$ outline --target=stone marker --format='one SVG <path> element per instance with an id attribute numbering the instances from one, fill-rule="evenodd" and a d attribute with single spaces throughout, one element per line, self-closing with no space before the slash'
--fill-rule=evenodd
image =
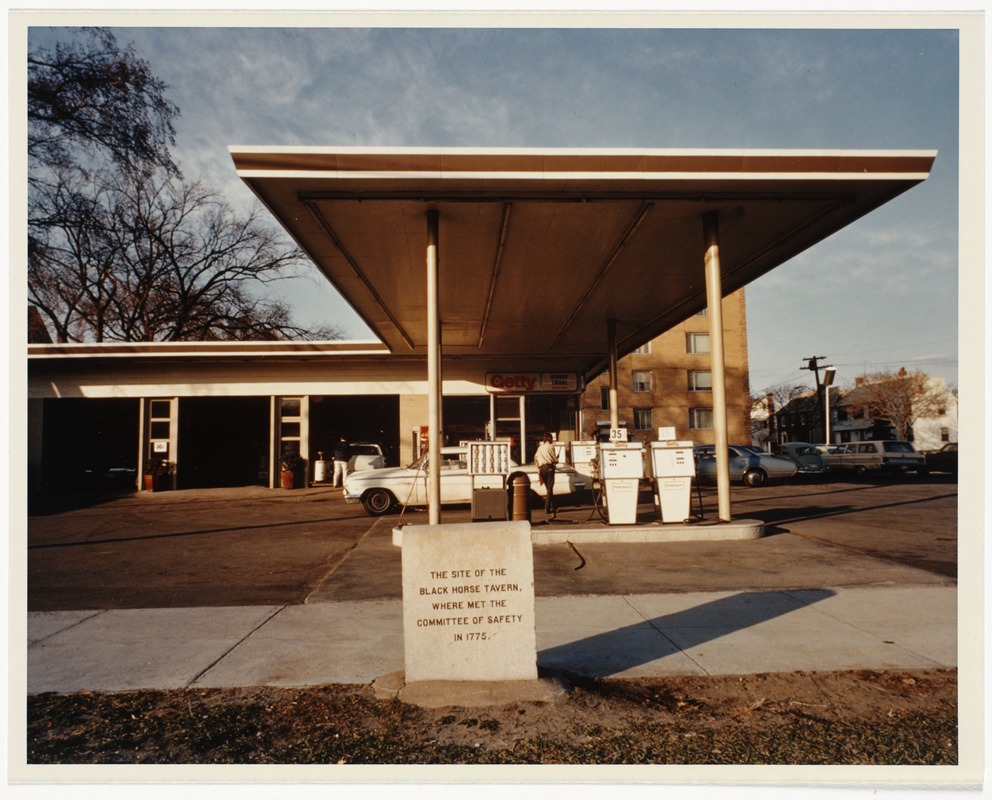
<path id="1" fill-rule="evenodd" d="M 496 681 L 537 680 L 535 611 L 532 546 L 530 524 L 524 520 L 441 525 L 413 525 L 402 528 L 402 555 L 405 681 L 411 683 L 422 681 Z"/>

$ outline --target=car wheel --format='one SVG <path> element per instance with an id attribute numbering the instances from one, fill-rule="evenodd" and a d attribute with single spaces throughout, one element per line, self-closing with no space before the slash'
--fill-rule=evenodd
<path id="1" fill-rule="evenodd" d="M 763 470 L 755 468 L 751 468 L 746 470 L 743 476 L 743 481 L 746 486 L 753 487 L 761 486 L 765 481 L 767 477 Z"/>
<path id="2" fill-rule="evenodd" d="M 867 476 L 868 472 L 867 468 L 862 465 L 858 465 L 855 469 L 855 476 L 859 479 L 863 479 Z"/>
<path id="3" fill-rule="evenodd" d="M 380 488 L 376 488 L 368 491 L 362 498 L 362 503 L 364 508 L 369 515 L 376 516 L 381 516 L 390 512 L 395 505 L 395 499 L 391 492 Z"/>

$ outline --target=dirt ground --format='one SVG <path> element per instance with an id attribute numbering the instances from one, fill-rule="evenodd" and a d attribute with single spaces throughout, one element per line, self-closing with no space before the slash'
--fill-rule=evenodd
<path id="1" fill-rule="evenodd" d="M 882 672 L 871 671 L 764 674 L 735 677 L 689 677 L 623 681 L 571 679 L 569 691 L 553 701 L 492 707 L 426 709 L 393 700 L 377 700 L 369 686 L 329 686 L 300 689 L 265 688 L 112 693 L 40 694 L 28 698 L 27 763 L 32 764 L 640 764 L 794 764 L 947 765 L 957 763 L 957 678 L 954 670 Z"/>

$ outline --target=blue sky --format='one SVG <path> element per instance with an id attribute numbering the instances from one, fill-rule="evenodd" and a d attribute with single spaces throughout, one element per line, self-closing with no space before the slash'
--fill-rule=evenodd
<path id="1" fill-rule="evenodd" d="M 168 94 L 181 109 L 175 153 L 187 177 L 202 176 L 237 204 L 250 202 L 250 193 L 235 176 L 227 145 L 310 145 L 938 150 L 930 180 L 752 284 L 747 290 L 749 349 L 752 392 L 778 384 L 813 383 L 803 358 L 822 355 L 838 369 L 837 382 L 844 386 L 864 371 L 918 369 L 958 383 L 958 31 L 951 29 L 624 29 L 601 26 L 592 29 L 115 27 L 120 44 L 131 43 L 169 87 Z M 351 338 L 368 338 L 368 332 L 317 272 L 282 288 L 303 322 L 340 324 Z M 30 44 L 51 42 L 52 29 L 33 29 Z"/>

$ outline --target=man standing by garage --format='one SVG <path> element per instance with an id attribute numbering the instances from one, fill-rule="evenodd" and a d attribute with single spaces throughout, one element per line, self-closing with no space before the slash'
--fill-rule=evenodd
<path id="1" fill-rule="evenodd" d="M 350 449 L 346 440 L 343 436 L 339 436 L 333 452 L 333 475 L 332 484 L 334 488 L 343 486 L 348 473 L 348 464 L 350 457 Z"/>
<path id="2" fill-rule="evenodd" d="M 558 459 L 557 452 L 553 444 L 553 438 L 550 433 L 546 433 L 543 438 L 542 443 L 536 451 L 534 460 L 537 467 L 540 481 L 545 487 L 547 492 L 545 503 L 545 509 L 547 514 L 555 516 L 557 511 L 554 496 L 555 473 Z"/>

